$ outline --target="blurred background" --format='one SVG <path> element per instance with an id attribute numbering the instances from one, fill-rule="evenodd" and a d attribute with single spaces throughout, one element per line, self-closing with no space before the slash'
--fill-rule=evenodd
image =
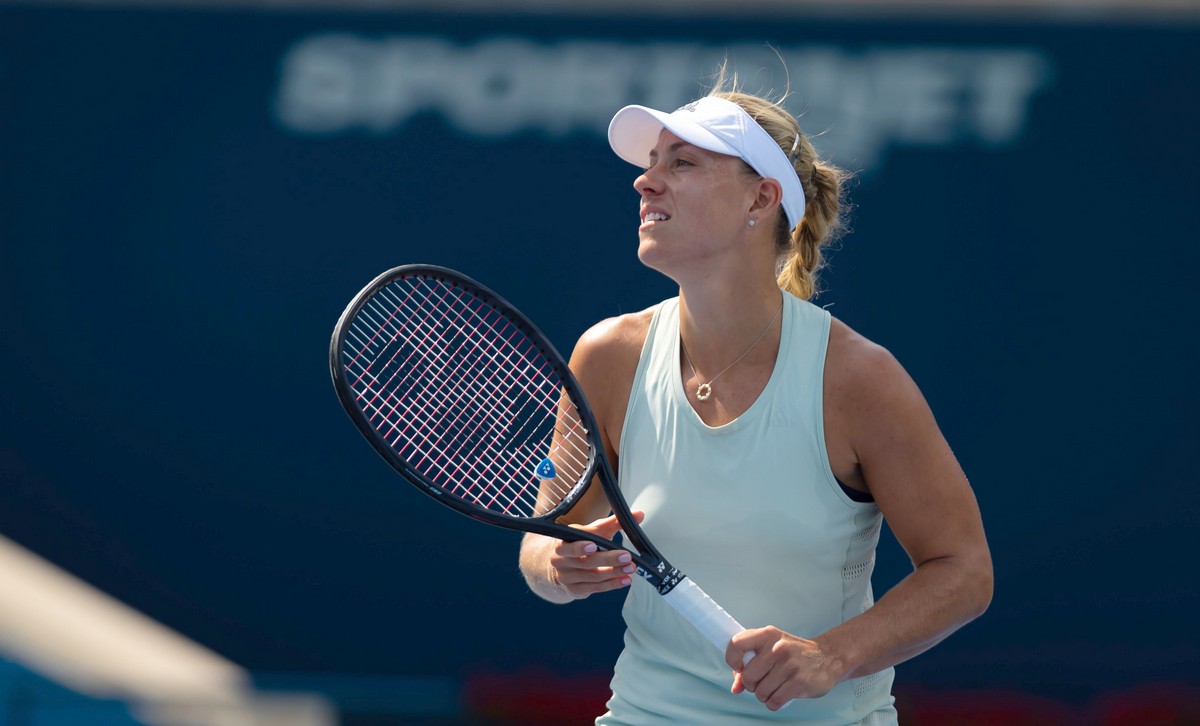
<path id="1" fill-rule="evenodd" d="M 328 379 L 327 340 L 344 304 L 380 271 L 409 262 L 457 267 L 511 299 L 566 352 L 589 324 L 675 294 L 668 281 L 637 265 L 635 169 L 612 155 L 602 134 L 613 111 L 630 102 L 671 109 L 705 92 L 704 80 L 728 57 L 749 91 L 782 92 L 823 155 L 853 172 L 851 229 L 832 256 L 818 303 L 895 354 L 923 389 L 978 495 L 996 562 L 996 594 L 989 613 L 931 651 L 896 669 L 902 724 L 1200 724 L 1200 669 L 1194 529 L 1198 519 L 1196 286 L 1200 86 L 1200 8 L 1193 0 L 825 1 L 361 0 L 0 2 L 0 724 L 586 724 L 602 709 L 622 633 L 617 594 L 557 608 L 531 595 L 516 570 L 517 534 L 483 527 L 429 502 L 373 453 L 339 407 Z M 895 540 L 883 542 L 873 582 L 882 594 L 911 569 Z"/>

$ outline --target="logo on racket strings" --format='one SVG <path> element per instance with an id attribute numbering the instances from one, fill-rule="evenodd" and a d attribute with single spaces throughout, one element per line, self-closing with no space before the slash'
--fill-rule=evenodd
<path id="1" fill-rule="evenodd" d="M 537 466 L 535 470 L 536 476 L 542 479 L 553 479 L 557 477 L 556 469 L 551 459 L 547 457 L 542 460 Z"/>

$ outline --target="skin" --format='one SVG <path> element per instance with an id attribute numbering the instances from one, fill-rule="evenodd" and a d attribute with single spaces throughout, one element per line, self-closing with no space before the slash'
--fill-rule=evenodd
<path id="1" fill-rule="evenodd" d="M 772 627 L 746 629 L 731 640 L 725 658 L 733 674 L 732 693 L 749 690 L 772 711 L 794 698 L 823 696 L 842 680 L 874 673 L 922 653 L 986 610 L 992 595 L 992 565 L 978 506 L 967 480 L 916 384 L 891 354 L 835 319 L 832 324 L 823 387 L 827 452 L 834 474 L 849 487 L 871 493 L 915 569 L 865 613 L 809 640 Z M 777 358 L 781 323 L 776 321 L 761 342 L 722 377 L 707 402 L 695 398 L 695 388 L 737 358 L 751 344 L 780 306 L 771 233 L 781 209 L 779 183 L 746 174 L 740 160 L 693 147 L 664 129 L 652 155 L 651 165 L 633 183 L 641 198 L 641 210 L 668 214 L 669 219 L 639 226 L 639 260 L 680 285 L 681 336 L 699 375 L 681 360 L 680 371 L 692 408 L 712 427 L 730 422 L 746 411 L 764 389 Z M 582 336 L 569 363 L 594 409 L 610 459 L 616 467 L 621 430 L 638 360 L 654 309 L 601 321 Z M 522 541 L 520 565 L 532 589 L 544 599 L 561 603 L 628 586 L 632 570 L 625 552 L 597 552 L 591 543 L 570 543 L 530 533 Z M 591 487 L 578 504 L 560 520 L 611 538 L 618 528 L 600 487 Z M 743 654 L 753 651 L 755 657 L 743 668 Z"/>

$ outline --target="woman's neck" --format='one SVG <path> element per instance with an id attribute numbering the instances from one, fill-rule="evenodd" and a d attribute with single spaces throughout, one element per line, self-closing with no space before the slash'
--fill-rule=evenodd
<path id="1" fill-rule="evenodd" d="M 782 302 L 781 293 L 773 278 L 762 280 L 709 280 L 680 287 L 680 331 L 686 347 L 693 361 L 707 368 L 724 364 L 746 351 L 767 330 L 765 338 L 777 344 L 779 334 L 771 335 L 770 327 L 775 327 Z M 773 345 L 760 347 L 774 349 Z"/>

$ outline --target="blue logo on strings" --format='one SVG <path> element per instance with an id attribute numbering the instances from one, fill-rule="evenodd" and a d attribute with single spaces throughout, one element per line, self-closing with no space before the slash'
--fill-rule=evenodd
<path id="1" fill-rule="evenodd" d="M 545 458 L 540 462 L 535 471 L 537 477 L 544 479 L 553 479 L 557 477 L 556 469 L 550 458 Z"/>

